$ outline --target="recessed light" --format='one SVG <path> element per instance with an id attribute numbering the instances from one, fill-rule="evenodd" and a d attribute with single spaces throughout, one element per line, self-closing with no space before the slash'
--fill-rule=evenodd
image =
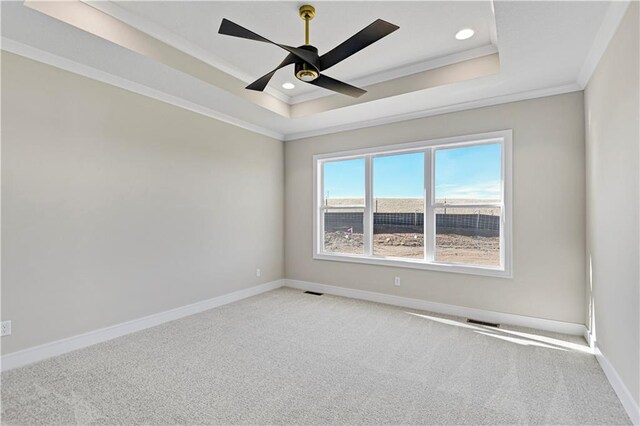
<path id="1" fill-rule="evenodd" d="M 464 40 L 469 38 L 473 36 L 474 34 L 474 30 L 469 28 L 468 28 L 460 30 L 456 33 L 455 38 L 459 40 Z"/>
<path id="2" fill-rule="evenodd" d="M 295 85 L 293 83 L 289 82 L 286 82 L 282 84 L 282 87 L 285 89 L 290 90 L 295 88 Z"/>

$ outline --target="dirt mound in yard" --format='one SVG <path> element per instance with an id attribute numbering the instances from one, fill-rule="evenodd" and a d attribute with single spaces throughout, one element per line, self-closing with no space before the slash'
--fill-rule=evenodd
<path id="1" fill-rule="evenodd" d="M 353 254 L 363 254 L 363 234 L 354 234 L 346 232 L 336 231 L 338 232 L 331 232 L 325 233 L 325 251 L 330 252 Z"/>
<path id="2" fill-rule="evenodd" d="M 495 266 L 500 266 L 500 256 L 499 237 L 470 236 L 454 234 L 437 234 L 435 260 L 439 262 Z M 423 258 L 424 254 L 424 237 L 422 233 L 416 232 L 403 232 L 401 233 L 380 233 L 374 234 L 373 248 L 374 255 L 394 257 Z M 363 235 L 339 231 L 325 233 L 325 251 L 334 253 L 359 254 L 364 253 Z"/>

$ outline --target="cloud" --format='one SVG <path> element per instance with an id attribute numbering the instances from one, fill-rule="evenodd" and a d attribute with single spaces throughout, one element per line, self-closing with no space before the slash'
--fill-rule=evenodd
<path id="1" fill-rule="evenodd" d="M 439 198 L 457 198 L 472 199 L 491 198 L 493 199 L 500 198 L 501 192 L 501 181 L 493 181 L 467 185 L 461 184 L 442 184 L 436 186 L 436 196 Z"/>

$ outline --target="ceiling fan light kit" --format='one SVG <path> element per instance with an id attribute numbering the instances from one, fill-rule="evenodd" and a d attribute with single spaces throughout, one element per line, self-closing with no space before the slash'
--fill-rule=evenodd
<path id="1" fill-rule="evenodd" d="M 316 12 L 314 7 L 310 5 L 304 5 L 299 8 L 299 15 L 305 22 L 305 45 L 294 47 L 273 42 L 233 22 L 223 18 L 218 32 L 221 34 L 273 44 L 289 52 L 283 61 L 274 69 L 246 87 L 250 90 L 263 91 L 275 73 L 280 69 L 292 64 L 294 65 L 294 75 L 298 80 L 342 94 L 354 97 L 362 96 L 366 91 L 362 89 L 334 79 L 322 73 L 322 72 L 377 41 L 398 29 L 398 26 L 379 19 L 368 26 L 330 51 L 320 56 L 316 47 L 310 44 L 310 22 L 315 16 Z"/>

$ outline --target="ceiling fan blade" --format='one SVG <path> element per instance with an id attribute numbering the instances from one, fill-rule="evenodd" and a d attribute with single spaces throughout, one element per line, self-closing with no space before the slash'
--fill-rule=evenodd
<path id="1" fill-rule="evenodd" d="M 267 43 L 276 44 L 269 40 L 239 25 L 223 17 L 218 33 L 221 34 L 226 35 L 258 41 Z"/>
<path id="2" fill-rule="evenodd" d="M 311 51 L 303 49 L 280 44 L 273 42 L 223 17 L 218 33 L 220 34 L 257 41 L 272 44 L 278 46 L 294 55 L 303 61 L 311 65 L 318 70 L 319 67 L 319 58 L 317 54 Z"/>
<path id="3" fill-rule="evenodd" d="M 307 83 L 318 86 L 339 93 L 353 97 L 359 97 L 367 92 L 364 90 L 324 75 L 320 75 L 314 80 Z"/>
<path id="4" fill-rule="evenodd" d="M 275 69 L 261 77 L 246 87 L 247 89 L 259 91 L 263 91 L 275 73 L 280 69 L 296 62 L 296 56 L 290 53 Z"/>
<path id="5" fill-rule="evenodd" d="M 374 22 L 357 33 L 333 49 L 320 57 L 320 71 L 323 71 L 333 66 L 352 55 L 372 44 L 384 37 L 397 30 L 400 27 L 380 19 L 379 19 Z"/>

